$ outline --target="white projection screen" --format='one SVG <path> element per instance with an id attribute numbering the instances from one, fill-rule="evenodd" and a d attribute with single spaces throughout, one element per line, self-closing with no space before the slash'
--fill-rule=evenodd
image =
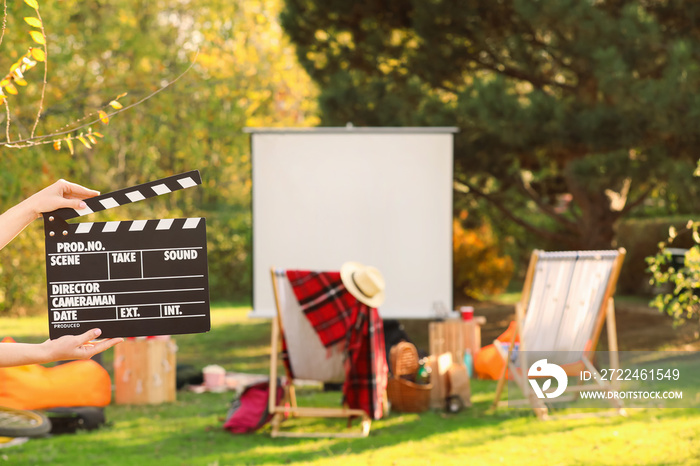
<path id="1" fill-rule="evenodd" d="M 452 307 L 452 243 L 453 137 L 457 129 L 452 127 L 350 128 L 245 128 L 251 135 L 252 160 L 253 248 L 253 310 L 251 317 L 272 317 L 275 312 L 270 268 L 314 270 L 338 270 L 345 261 L 355 261 L 378 267 L 386 280 L 386 300 L 378 310 L 383 318 L 408 319 L 431 318 Z"/>

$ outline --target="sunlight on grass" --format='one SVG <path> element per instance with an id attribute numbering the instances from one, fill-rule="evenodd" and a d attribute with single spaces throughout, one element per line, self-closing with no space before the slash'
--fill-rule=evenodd
<path id="1" fill-rule="evenodd" d="M 44 339 L 48 338 L 48 316 L 44 315 L 21 317 L 0 317 L 0 327 L 2 336 L 11 336 L 16 339 L 28 337 L 33 339 L 40 338 Z M 229 324 L 244 324 L 252 322 L 248 315 L 251 310 L 250 305 L 213 304 L 210 312 L 212 328 L 213 327 Z"/>
<path id="2" fill-rule="evenodd" d="M 370 437 L 357 439 L 270 438 L 268 425 L 252 435 L 232 435 L 222 429 L 223 419 L 234 396 L 233 392 L 196 394 L 187 390 L 178 391 L 176 402 L 157 405 L 132 406 L 111 404 L 105 409 L 109 426 L 94 431 L 32 440 L 21 446 L 0 450 L 0 463 L 19 465 L 51 464 L 159 466 L 165 464 L 205 466 L 246 464 L 381 465 L 544 464 L 690 464 L 700 458 L 700 411 L 695 407 L 680 409 L 630 409 L 627 417 L 538 421 L 530 410 L 489 409 L 495 393 L 496 381 L 474 380 L 471 385 L 473 406 L 453 415 L 434 410 L 419 414 L 390 413 L 387 417 L 373 422 Z M 177 362 L 198 366 L 217 363 L 232 371 L 266 374 L 269 370 L 270 320 L 249 318 L 250 306 L 223 304 L 212 306 L 212 329 L 209 333 L 173 336 L 178 346 Z M 26 340 L 46 338 L 48 325 L 45 316 L 14 319 L 0 318 L 4 334 Z M 341 392 L 324 392 L 320 384 L 299 387 L 297 391 L 298 403 L 303 406 L 338 407 L 343 397 Z M 322 419 L 295 419 L 283 424 L 284 431 L 306 430 L 314 432 L 346 430 L 343 421 Z M 516 294 L 508 294 L 503 300 L 517 300 Z M 688 400 L 692 406 L 700 406 L 700 400 Z"/>
<path id="3" fill-rule="evenodd" d="M 270 346 L 269 345 L 265 346 L 261 346 L 244 348 L 234 349 L 230 353 L 233 357 L 240 358 L 269 357 L 270 353 Z"/>
<path id="4" fill-rule="evenodd" d="M 244 323 L 250 321 L 248 315 L 252 309 L 250 305 L 246 304 L 239 305 L 233 304 L 216 303 L 212 305 L 210 315 L 211 313 L 211 320 L 212 326 L 235 323 Z"/>
<path id="5" fill-rule="evenodd" d="M 519 301 L 521 295 L 521 291 L 515 291 L 511 292 L 506 292 L 496 295 L 486 297 L 485 301 L 491 301 L 495 303 L 507 305 L 513 305 Z"/>
<path id="6" fill-rule="evenodd" d="M 3 336 L 10 336 L 16 340 L 22 340 L 26 339 L 34 341 L 38 340 L 42 341 L 48 338 L 48 333 L 49 325 L 47 316 L 32 316 L 30 317 L 0 317 L 0 331 Z"/>

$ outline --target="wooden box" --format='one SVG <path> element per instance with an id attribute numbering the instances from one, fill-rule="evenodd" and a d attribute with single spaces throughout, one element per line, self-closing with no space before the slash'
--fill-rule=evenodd
<path id="1" fill-rule="evenodd" d="M 165 402 L 174 402 L 176 398 L 176 359 L 175 355 L 177 348 L 174 341 L 167 337 L 129 339 L 115 346 L 114 373 L 115 387 L 115 404 L 159 404 Z"/>
<path id="2" fill-rule="evenodd" d="M 470 349 L 473 357 L 479 352 L 481 347 L 481 335 L 480 328 L 486 321 L 484 317 L 480 316 L 468 321 L 454 319 L 442 321 L 429 322 L 429 350 L 431 355 L 439 355 L 445 352 L 452 352 L 454 361 L 463 361 L 464 349 Z"/>

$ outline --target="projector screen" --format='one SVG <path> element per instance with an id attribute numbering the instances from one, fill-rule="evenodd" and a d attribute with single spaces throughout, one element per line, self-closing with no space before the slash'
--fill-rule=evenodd
<path id="1" fill-rule="evenodd" d="M 379 268 L 386 282 L 386 301 L 378 308 L 382 318 L 432 318 L 437 312 L 452 309 L 452 240 L 453 138 L 456 128 L 350 128 L 299 129 L 246 128 L 251 135 L 252 161 L 253 245 L 253 317 L 272 317 L 276 312 L 269 268 L 336 271 L 347 261 L 356 261 Z"/>

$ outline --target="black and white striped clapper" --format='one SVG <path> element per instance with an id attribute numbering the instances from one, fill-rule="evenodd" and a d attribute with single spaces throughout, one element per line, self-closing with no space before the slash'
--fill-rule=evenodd
<path id="1" fill-rule="evenodd" d="M 88 207 L 82 210 L 62 209 L 44 214 L 49 321 L 49 334 L 52 339 L 68 334 L 80 334 L 92 328 L 101 328 L 103 337 L 126 337 L 198 333 L 210 331 L 210 319 L 205 218 L 189 218 L 81 223 L 67 223 L 66 220 L 202 184 L 199 171 L 192 171 L 84 200 Z"/>

